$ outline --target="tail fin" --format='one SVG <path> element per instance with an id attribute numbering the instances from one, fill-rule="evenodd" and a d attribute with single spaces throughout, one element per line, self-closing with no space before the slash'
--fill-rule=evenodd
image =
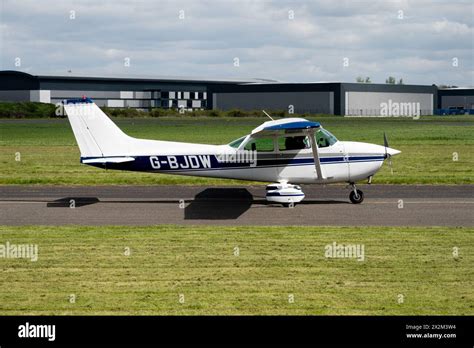
<path id="1" fill-rule="evenodd" d="M 64 102 L 64 107 L 72 128 L 81 153 L 81 157 L 103 157 L 127 154 L 131 143 L 133 139 L 121 131 L 101 109 L 88 97 L 83 99 L 69 99 Z"/>

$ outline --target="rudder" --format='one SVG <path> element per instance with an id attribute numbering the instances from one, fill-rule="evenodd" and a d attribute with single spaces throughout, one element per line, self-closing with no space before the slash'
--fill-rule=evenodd
<path id="1" fill-rule="evenodd" d="M 64 107 L 72 128 L 81 153 L 81 157 L 104 157 L 128 154 L 132 138 L 127 135 L 89 98 L 82 99 L 71 99 L 64 101 Z"/>

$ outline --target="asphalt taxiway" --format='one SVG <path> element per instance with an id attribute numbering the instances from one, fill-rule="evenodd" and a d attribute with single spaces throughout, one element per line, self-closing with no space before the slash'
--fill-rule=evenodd
<path id="1" fill-rule="evenodd" d="M 348 199 L 349 189 L 342 185 L 325 186 L 309 185 L 302 186 L 307 198 L 291 209 L 265 202 L 265 186 L 216 187 L 192 186 L 21 186 L 0 186 L 0 225 L 141 225 L 174 224 L 259 225 L 368 226 L 474 226 L 474 185 L 439 186 L 419 185 L 362 185 L 358 187 L 364 191 L 365 201 L 358 205 L 351 204 Z"/>

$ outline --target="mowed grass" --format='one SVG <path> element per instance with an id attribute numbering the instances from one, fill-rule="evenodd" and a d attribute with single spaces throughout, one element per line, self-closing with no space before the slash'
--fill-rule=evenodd
<path id="1" fill-rule="evenodd" d="M 391 146 L 403 152 L 393 159 L 394 175 L 385 165 L 375 178 L 374 183 L 415 184 L 474 184 L 474 118 L 470 116 L 423 117 L 419 120 L 404 118 L 350 118 L 321 116 L 318 120 L 341 140 L 363 141 L 372 143 L 383 144 L 383 131 L 387 133 Z M 196 184 L 211 185 L 234 184 L 238 181 L 207 178 L 182 177 L 170 175 L 113 171 L 106 171 L 79 164 L 80 155 L 67 119 L 0 120 L 0 184 L 71 184 L 86 185 L 119 184 Z M 142 138 L 214 144 L 227 143 L 250 132 L 253 128 L 264 122 L 265 118 L 199 118 L 113 119 L 129 135 Z M 17 152 L 20 156 L 20 161 L 15 160 Z"/>
<path id="2" fill-rule="evenodd" d="M 474 244 L 472 228 L 404 227 L 391 228 L 359 227 L 192 227 L 167 226 L 147 227 L 46 227 L 37 226 L 7 227 L 0 227 L 0 244 L 39 244 L 39 259 L 35 262 L 23 259 L 0 259 L 0 315 L 124 315 L 131 314 L 154 315 L 324 315 L 474 315 Z M 325 258 L 325 245 L 333 244 L 364 244 L 365 258 L 363 262 L 350 258 Z M 453 257 L 453 247 L 458 248 L 458 257 Z M 130 251 L 129 257 L 124 254 L 127 247 Z M 73 294 L 76 301 L 70 301 Z"/>

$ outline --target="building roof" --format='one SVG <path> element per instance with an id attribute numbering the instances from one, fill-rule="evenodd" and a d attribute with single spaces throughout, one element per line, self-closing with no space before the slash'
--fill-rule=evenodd
<path id="1" fill-rule="evenodd" d="M 438 87 L 439 90 L 444 90 L 442 91 L 447 90 L 473 90 L 474 88 L 474 86 L 469 87 L 467 86 L 463 87 L 459 87 L 455 86 L 457 87 Z"/>
<path id="2" fill-rule="evenodd" d="M 248 83 L 271 82 L 277 82 L 277 81 L 268 79 L 258 78 L 215 78 L 191 76 L 164 76 L 121 74 L 103 74 L 95 75 L 76 73 L 62 73 L 56 74 L 34 73 L 29 73 L 13 70 L 6 70 L 4 71 L 0 71 L 0 76 L 3 74 L 16 74 L 41 79 L 61 79 L 68 80 L 66 79 L 76 80 L 80 79 L 89 80 L 124 80 L 147 81 L 179 82 L 197 82 L 220 83 Z"/>

